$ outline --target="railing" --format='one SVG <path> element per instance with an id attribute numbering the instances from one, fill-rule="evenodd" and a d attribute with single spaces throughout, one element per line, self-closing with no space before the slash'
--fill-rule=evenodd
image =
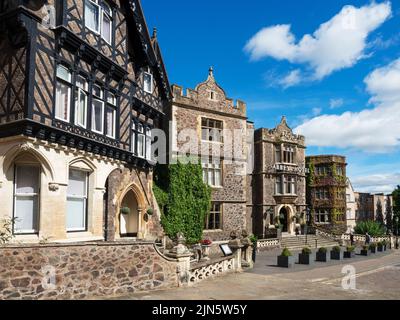
<path id="1" fill-rule="evenodd" d="M 389 236 L 379 236 L 377 237 L 371 237 L 371 242 L 380 242 L 385 241 L 389 242 L 391 241 L 391 237 Z M 354 241 L 363 242 L 367 241 L 365 235 L 354 235 Z M 348 234 L 343 234 L 341 237 L 342 240 L 350 241 L 350 235 Z"/>
<path id="2" fill-rule="evenodd" d="M 235 258 L 236 257 L 232 256 L 219 261 L 211 262 L 205 265 L 194 266 L 194 267 L 190 269 L 189 274 L 189 285 L 195 284 L 207 279 L 215 277 L 236 271 L 235 268 Z"/>
<path id="3" fill-rule="evenodd" d="M 262 239 L 257 241 L 257 251 L 267 248 L 279 247 L 280 245 L 280 240 L 278 239 Z"/>

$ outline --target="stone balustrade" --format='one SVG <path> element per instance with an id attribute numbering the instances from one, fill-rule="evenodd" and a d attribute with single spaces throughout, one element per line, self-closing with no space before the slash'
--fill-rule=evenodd
<path id="1" fill-rule="evenodd" d="M 278 239 L 261 239 L 257 241 L 257 251 L 259 251 L 270 250 L 280 246 L 280 240 Z"/>
<path id="2" fill-rule="evenodd" d="M 206 263 L 200 264 L 194 264 L 191 268 L 189 272 L 189 281 L 188 285 L 196 284 L 204 280 L 215 277 L 234 272 L 239 271 L 235 263 L 235 261 L 237 258 L 235 254 L 234 256 L 226 257 L 214 260 L 207 261 Z"/>

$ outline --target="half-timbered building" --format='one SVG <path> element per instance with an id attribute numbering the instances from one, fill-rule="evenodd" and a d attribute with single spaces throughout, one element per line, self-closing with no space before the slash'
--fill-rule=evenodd
<path id="1" fill-rule="evenodd" d="M 140 2 L 136 0 L 4 0 L 0 6 L 0 219 L 13 219 L 13 232 L 17 241 L 75 241 L 112 240 L 127 237 L 142 239 L 154 237 L 160 228 L 157 217 L 148 215 L 154 204 L 152 190 L 152 170 L 154 163 L 151 149 L 152 129 L 162 126 L 171 96 L 167 75 L 162 60 L 156 32 L 150 37 Z"/>

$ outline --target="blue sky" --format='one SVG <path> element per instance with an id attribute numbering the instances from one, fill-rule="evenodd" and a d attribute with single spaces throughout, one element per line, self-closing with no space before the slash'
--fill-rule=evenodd
<path id="1" fill-rule="evenodd" d="M 308 0 L 249 0 L 245 3 L 235 0 L 204 0 L 200 2 L 179 0 L 165 1 L 142 0 L 147 22 L 150 28 L 156 27 L 170 81 L 186 87 L 193 88 L 206 78 L 209 66 L 214 66 L 216 79 L 231 98 L 247 101 L 249 119 L 254 121 L 257 127 L 275 127 L 282 115 L 286 115 L 289 123 L 297 132 L 305 135 L 308 142 L 308 154 L 333 153 L 347 155 L 348 173 L 357 190 L 375 192 L 389 192 L 396 184 L 400 184 L 400 58 L 400 1 Z"/>

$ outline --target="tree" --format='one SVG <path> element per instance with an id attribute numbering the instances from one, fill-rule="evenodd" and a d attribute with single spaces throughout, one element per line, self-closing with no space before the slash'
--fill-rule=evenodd
<path id="1" fill-rule="evenodd" d="M 393 215 L 392 204 L 390 196 L 388 196 L 387 199 L 387 203 L 385 215 L 386 223 L 386 227 L 389 232 L 389 230 L 393 231 Z"/>
<path id="2" fill-rule="evenodd" d="M 393 212 L 394 216 L 400 216 L 400 186 L 399 184 L 395 190 L 394 190 L 392 194 L 393 200 Z"/>
<path id="3" fill-rule="evenodd" d="M 362 234 L 362 235 L 367 233 L 372 236 L 381 236 L 385 234 L 383 227 L 381 224 L 375 221 L 370 220 L 368 221 L 362 221 L 358 223 L 354 229 L 356 234 Z"/>
<path id="4" fill-rule="evenodd" d="M 382 203 L 380 199 L 379 198 L 377 202 L 376 213 L 376 221 L 382 225 L 382 226 L 384 225 L 384 221 L 383 210 Z"/>
<path id="5" fill-rule="evenodd" d="M 198 243 L 202 239 L 205 217 L 211 206 L 211 188 L 203 182 L 202 169 L 200 164 L 183 164 L 179 162 L 177 164 L 167 165 L 158 165 L 155 171 L 155 175 L 154 180 L 155 184 L 153 190 L 161 211 L 161 222 L 165 232 L 170 238 L 175 238 L 178 233 L 182 232 L 185 237 L 188 244 Z"/>

